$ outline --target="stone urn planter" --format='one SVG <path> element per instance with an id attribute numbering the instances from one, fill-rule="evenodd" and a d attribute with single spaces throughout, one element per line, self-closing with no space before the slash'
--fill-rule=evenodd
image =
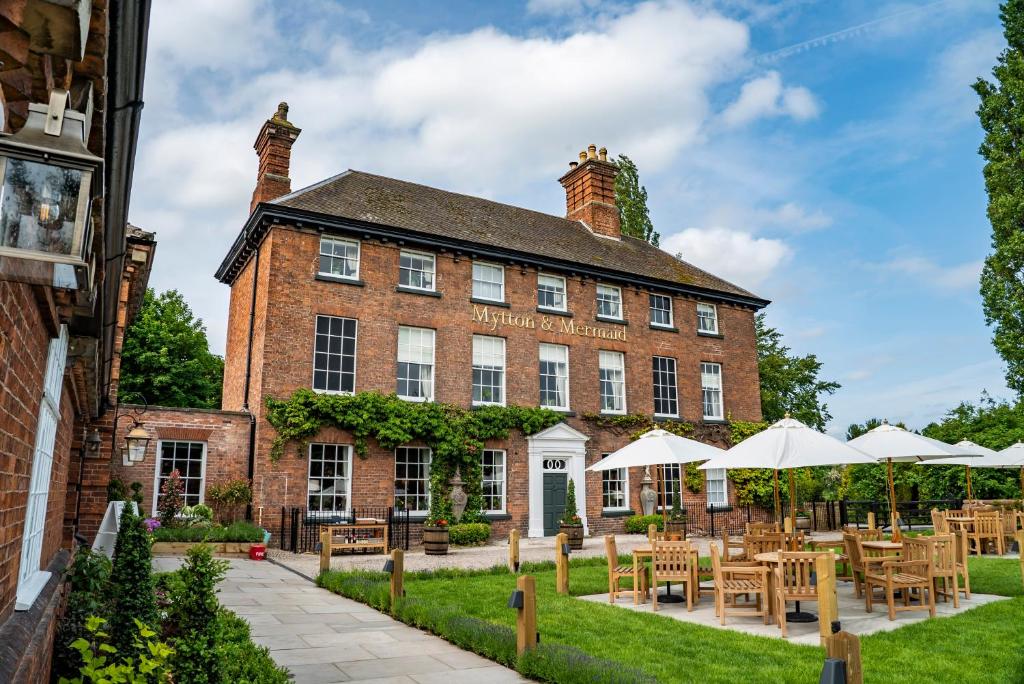
<path id="1" fill-rule="evenodd" d="M 685 519 L 670 520 L 665 523 L 665 532 L 668 539 L 671 540 L 675 539 L 682 540 L 686 540 L 686 523 Z"/>
<path id="2" fill-rule="evenodd" d="M 424 551 L 426 555 L 447 555 L 449 548 L 449 530 L 447 525 L 439 525 L 435 526 L 425 526 L 423 529 L 423 541 Z"/>
<path id="3" fill-rule="evenodd" d="M 583 534 L 584 530 L 582 524 L 563 524 L 560 525 L 560 532 L 566 534 L 568 538 L 568 542 L 571 550 L 579 550 L 583 548 Z"/>

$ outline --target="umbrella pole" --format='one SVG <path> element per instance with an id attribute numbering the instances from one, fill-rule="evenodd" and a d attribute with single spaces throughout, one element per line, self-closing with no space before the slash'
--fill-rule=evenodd
<path id="1" fill-rule="evenodd" d="M 791 540 L 791 550 L 796 550 L 796 528 L 795 515 L 796 511 L 795 492 L 795 480 L 794 469 L 790 468 L 789 471 L 789 486 L 790 508 L 790 523 L 792 535 Z"/>
<path id="2" fill-rule="evenodd" d="M 774 505 L 776 521 L 781 525 L 781 511 L 780 490 L 778 478 L 778 469 L 773 469 L 774 499 Z"/>
<path id="3" fill-rule="evenodd" d="M 1020 481 L 1021 487 L 1022 497 L 1024 497 L 1024 465 L 1021 466 L 1020 475 Z"/>
<path id="4" fill-rule="evenodd" d="M 664 465 L 658 465 L 659 475 L 659 488 L 661 493 L 663 528 L 663 532 L 667 533 L 667 505 L 666 495 L 667 489 L 665 485 L 665 480 Z"/>
<path id="5" fill-rule="evenodd" d="M 887 475 L 891 510 L 892 536 L 892 541 L 900 541 L 901 535 L 898 520 L 898 513 L 896 505 L 896 497 L 894 484 L 893 463 L 891 458 L 887 458 Z"/>
<path id="6" fill-rule="evenodd" d="M 973 495 L 971 475 L 971 466 L 967 464 L 966 469 L 966 484 L 967 496 L 970 501 L 974 499 Z"/>

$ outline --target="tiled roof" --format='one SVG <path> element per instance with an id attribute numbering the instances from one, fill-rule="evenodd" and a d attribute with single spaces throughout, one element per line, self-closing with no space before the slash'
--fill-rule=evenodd
<path id="1" fill-rule="evenodd" d="M 381 224 L 418 233 L 570 263 L 584 264 L 597 269 L 719 292 L 752 301 L 756 306 L 768 303 L 748 291 L 679 259 L 639 239 L 628 237 L 616 240 L 596 235 L 580 222 L 531 210 L 372 174 L 352 170 L 277 199 L 269 204 L 375 224 Z"/>

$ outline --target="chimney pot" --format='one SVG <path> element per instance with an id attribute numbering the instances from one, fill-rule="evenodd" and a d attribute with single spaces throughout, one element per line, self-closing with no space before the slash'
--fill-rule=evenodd
<path id="1" fill-rule="evenodd" d="M 606 147 L 601 147 L 599 151 L 599 159 L 602 161 L 607 161 L 607 154 L 608 152 Z"/>
<path id="2" fill-rule="evenodd" d="M 579 154 L 579 161 L 581 162 L 585 162 L 587 158 L 587 156 L 586 151 L 581 151 Z"/>
<path id="3" fill-rule="evenodd" d="M 594 159 L 598 157 L 596 153 L 597 149 L 596 145 L 592 144 L 589 145 L 587 150 L 588 154 L 587 155 L 589 159 Z"/>
<path id="4" fill-rule="evenodd" d="M 578 166 L 578 162 L 576 161 L 571 161 L 569 164 L 570 169 L 574 169 Z"/>
<path id="5" fill-rule="evenodd" d="M 251 199 L 250 212 L 261 202 L 267 202 L 287 194 L 291 191 L 289 173 L 291 148 L 301 131 L 287 120 L 289 108 L 286 102 L 280 102 L 274 114 L 263 125 L 257 137 L 254 147 L 259 159 L 257 182 Z"/>

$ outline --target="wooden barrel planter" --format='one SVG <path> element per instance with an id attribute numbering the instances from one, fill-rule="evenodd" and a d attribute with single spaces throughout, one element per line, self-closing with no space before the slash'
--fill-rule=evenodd
<path id="1" fill-rule="evenodd" d="M 665 525 L 665 532 L 669 539 L 684 540 L 686 539 L 686 522 L 683 520 L 668 520 Z"/>
<path id="2" fill-rule="evenodd" d="M 449 547 L 449 531 L 447 527 L 423 527 L 423 544 L 425 555 L 447 555 Z"/>
<path id="3" fill-rule="evenodd" d="M 570 549 L 575 550 L 579 550 L 583 548 L 583 525 L 560 525 L 560 532 L 567 534 Z"/>

